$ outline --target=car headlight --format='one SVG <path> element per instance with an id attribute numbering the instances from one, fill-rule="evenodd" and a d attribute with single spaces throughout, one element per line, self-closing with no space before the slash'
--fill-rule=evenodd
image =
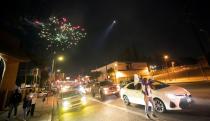
<path id="1" fill-rule="evenodd" d="M 184 94 L 166 94 L 168 98 L 172 99 L 173 101 L 173 99 L 186 97 L 186 95 Z"/>
<path id="2" fill-rule="evenodd" d="M 85 105 L 87 104 L 87 100 L 85 96 L 84 95 L 81 99 L 82 104 Z"/>
<path id="3" fill-rule="evenodd" d="M 103 88 L 104 91 L 108 91 L 110 89 L 108 88 Z"/>
<path id="4" fill-rule="evenodd" d="M 117 86 L 117 90 L 119 91 L 120 90 L 120 86 L 118 84 Z"/>
<path id="5" fill-rule="evenodd" d="M 63 107 L 69 107 L 70 104 L 69 101 L 65 101 L 62 103 Z"/>
<path id="6" fill-rule="evenodd" d="M 173 94 L 167 94 L 167 97 L 170 99 L 175 99 L 177 97 Z"/>

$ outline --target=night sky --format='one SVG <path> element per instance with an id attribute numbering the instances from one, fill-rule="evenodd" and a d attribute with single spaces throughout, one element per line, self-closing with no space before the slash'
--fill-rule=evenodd
<path id="1" fill-rule="evenodd" d="M 209 14 L 210 10 L 207 2 L 199 2 L 195 0 L 135 0 L 105 0 L 101 1 L 99 0 L 95 1 L 81 0 L 42 0 L 35 2 L 22 2 L 18 4 L 21 9 L 20 14 L 23 10 L 25 13 L 24 17 L 32 20 L 37 19 L 44 19 L 51 15 L 63 17 L 68 17 L 73 24 L 78 24 L 85 27 L 87 34 L 88 34 L 86 39 L 81 41 L 80 45 L 64 52 L 67 57 L 68 57 L 65 63 L 65 70 L 71 72 L 83 71 L 100 66 L 108 62 L 119 59 L 119 56 L 128 48 L 135 48 L 140 58 L 145 56 L 150 57 L 161 55 L 166 53 L 170 55 L 170 57 L 175 59 L 181 57 L 197 57 L 202 55 L 202 53 L 195 36 L 191 23 L 194 22 L 200 26 L 204 27 L 209 32 L 210 21 Z M 112 23 L 116 19 L 116 23 L 106 36 L 106 30 Z M 28 13 L 24 10 L 29 10 Z M 27 6 L 27 8 L 23 9 L 23 8 Z M 33 39 L 29 40 L 33 42 Z M 14 5 L 13 7 L 18 7 Z M 16 14 L 11 12 L 9 13 Z"/>

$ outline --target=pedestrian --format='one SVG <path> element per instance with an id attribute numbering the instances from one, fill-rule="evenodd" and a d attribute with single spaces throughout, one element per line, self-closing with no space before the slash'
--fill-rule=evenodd
<path id="1" fill-rule="evenodd" d="M 32 116 L 34 115 L 35 107 L 37 99 L 37 94 L 35 90 L 34 90 L 32 94 L 30 94 L 31 98 L 32 98 L 32 102 L 30 110 L 31 117 Z"/>
<path id="2" fill-rule="evenodd" d="M 45 102 L 47 95 L 45 95 L 47 94 L 43 95 L 43 100 L 42 98 L 43 104 Z"/>
<path id="3" fill-rule="evenodd" d="M 11 114 L 14 108 L 14 117 L 16 118 L 18 106 L 21 101 L 22 97 L 21 93 L 19 88 L 18 88 L 16 89 L 15 90 L 12 94 L 9 100 L 9 111 L 7 119 L 8 121 L 10 118 Z"/>
<path id="4" fill-rule="evenodd" d="M 28 114 L 30 109 L 32 100 L 29 94 L 30 93 L 26 93 L 26 94 L 23 101 L 23 120 L 26 121 L 27 117 Z"/>
<path id="5" fill-rule="evenodd" d="M 142 93 L 144 94 L 145 108 L 146 118 L 150 119 L 149 110 L 149 104 L 150 102 L 152 106 L 151 107 L 151 112 L 153 117 L 156 118 L 157 116 L 155 114 L 154 104 L 152 96 L 152 89 L 151 91 L 152 87 L 151 89 L 152 80 L 150 79 L 147 80 L 146 78 L 143 78 L 142 83 Z"/>

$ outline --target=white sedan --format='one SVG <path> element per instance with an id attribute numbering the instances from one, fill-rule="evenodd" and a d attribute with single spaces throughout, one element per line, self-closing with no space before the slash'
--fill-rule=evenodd
<path id="1" fill-rule="evenodd" d="M 175 86 L 171 86 L 167 84 L 157 81 L 152 81 L 152 95 L 154 102 L 156 111 L 161 113 L 166 111 L 167 110 L 180 110 L 188 108 L 192 102 L 191 94 L 185 89 L 181 87 Z M 131 103 L 143 105 L 145 105 L 144 100 L 144 95 L 143 95 L 140 82 L 134 86 L 134 83 L 132 82 L 128 84 L 123 88 L 122 88 L 120 92 L 121 98 L 124 102 L 127 106 L 128 105 Z M 150 105 L 151 107 L 151 104 Z"/>

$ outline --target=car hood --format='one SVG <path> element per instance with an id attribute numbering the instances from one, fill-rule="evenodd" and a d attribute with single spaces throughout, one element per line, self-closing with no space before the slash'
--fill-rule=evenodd
<path id="1" fill-rule="evenodd" d="M 177 94 L 180 95 L 185 94 L 190 95 L 190 92 L 183 88 L 178 86 L 169 86 L 167 87 L 156 91 L 159 91 L 163 93 Z"/>

